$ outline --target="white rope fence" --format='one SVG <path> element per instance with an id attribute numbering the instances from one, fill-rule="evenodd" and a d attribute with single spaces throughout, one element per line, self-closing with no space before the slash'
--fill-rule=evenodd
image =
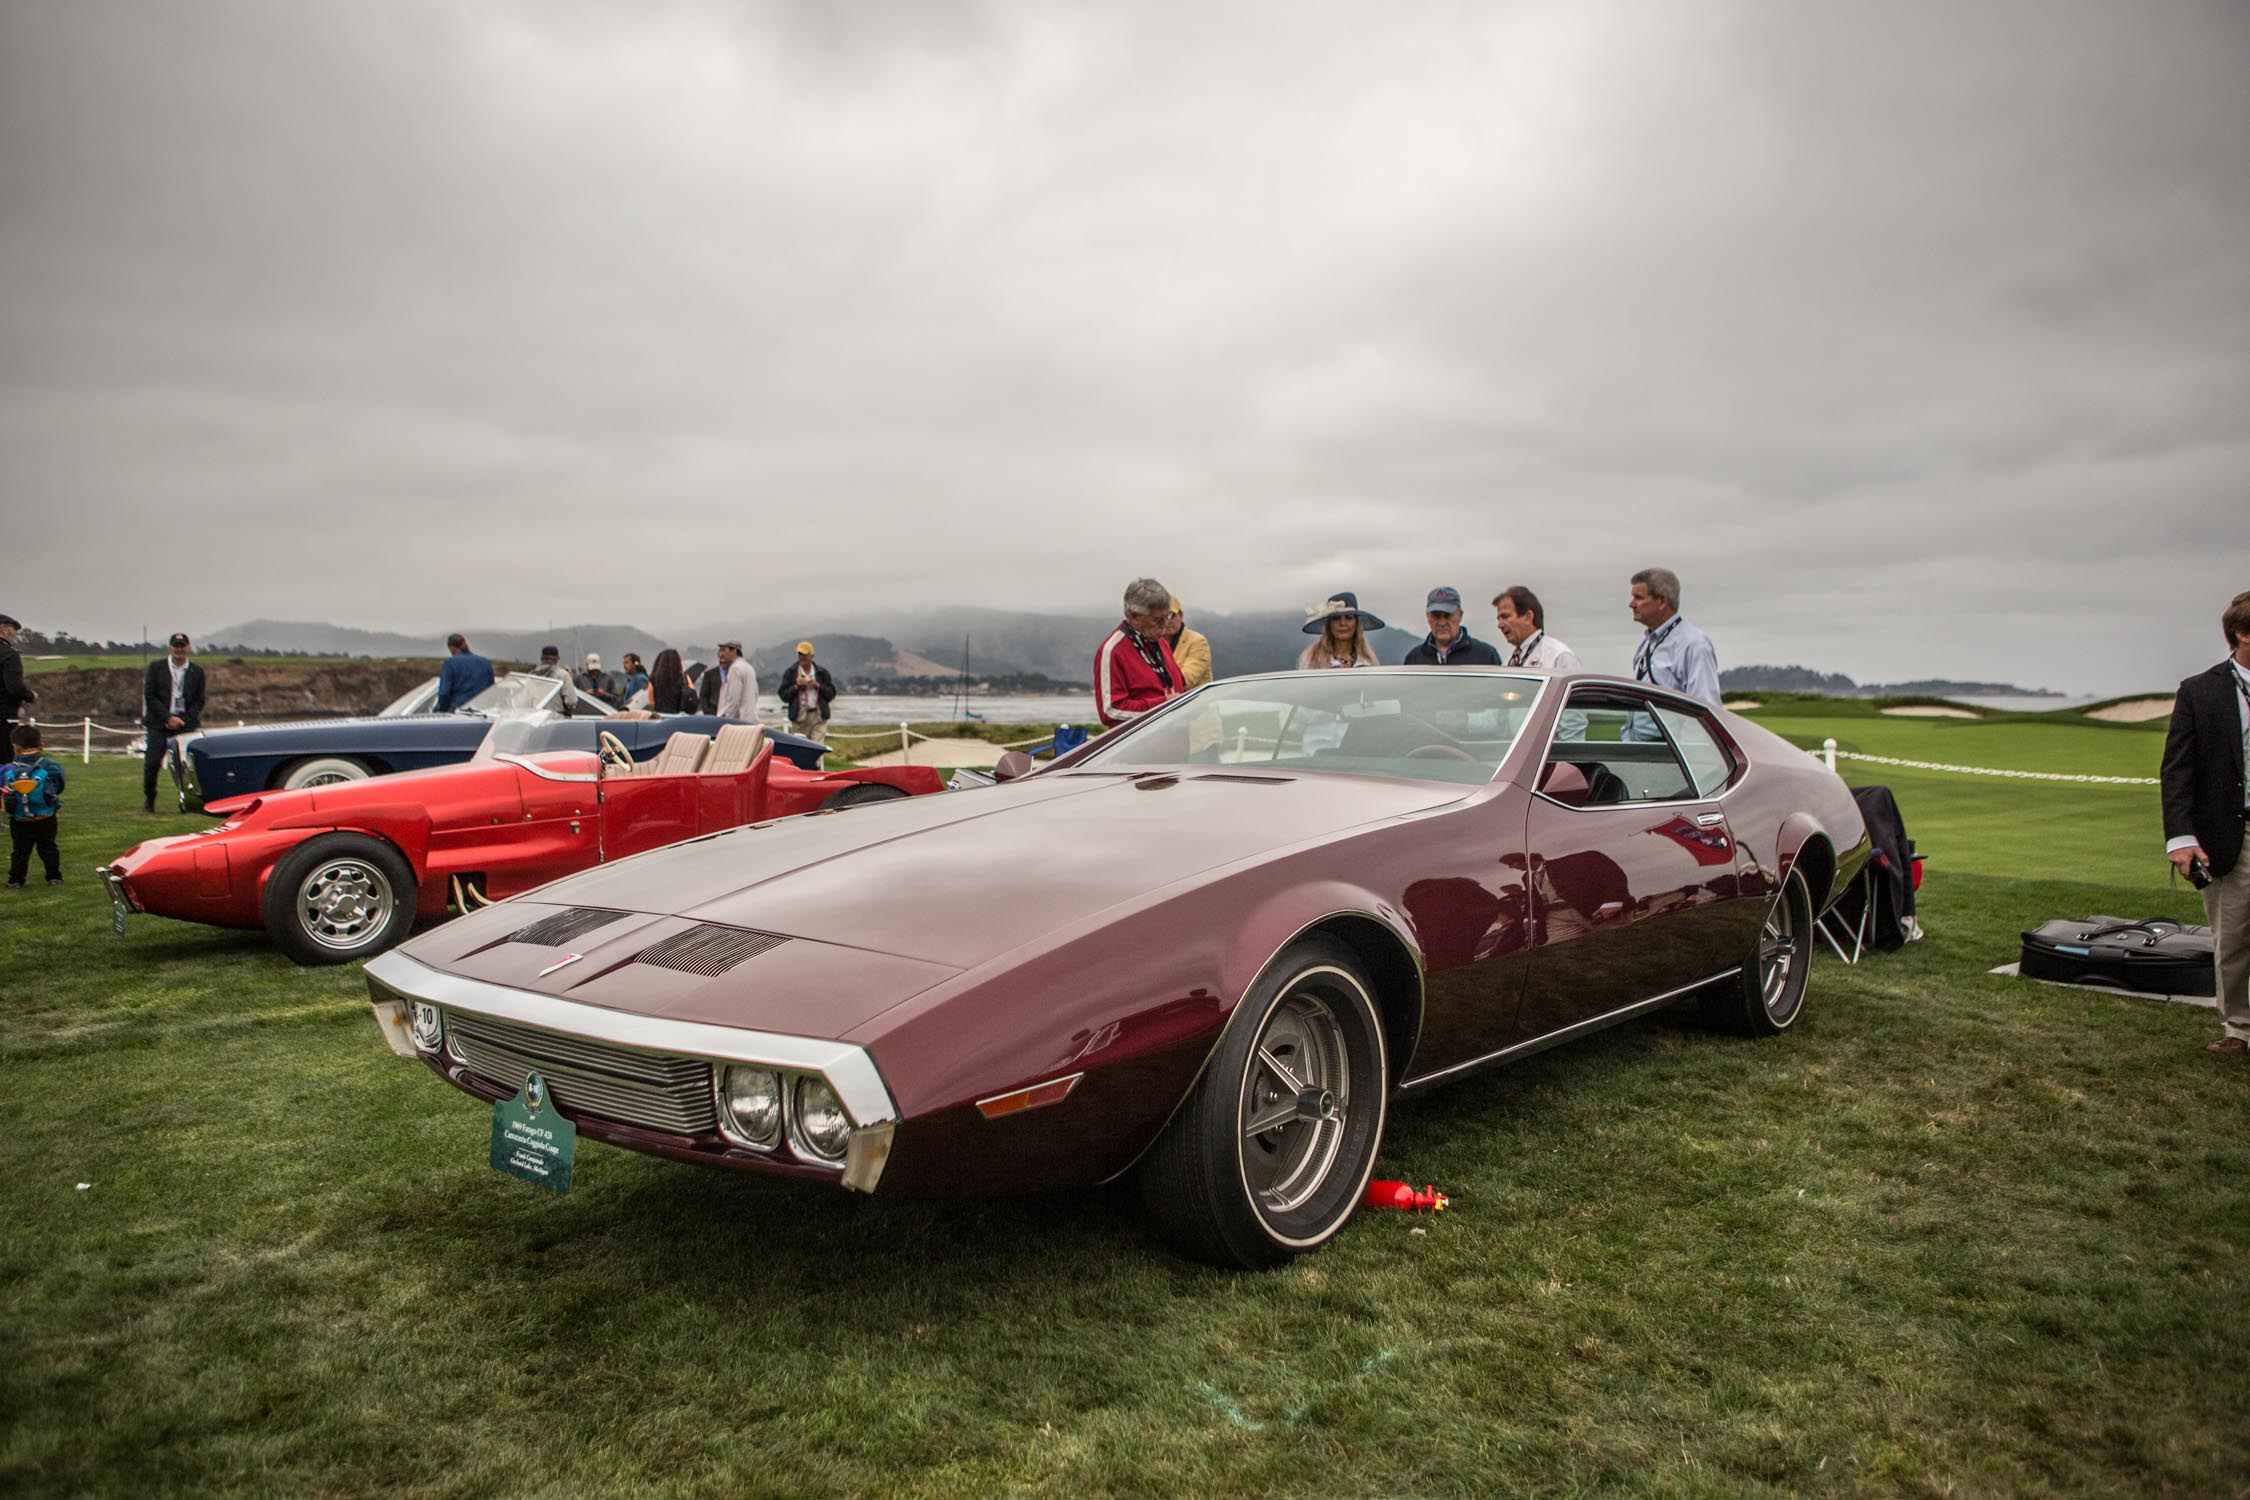
<path id="1" fill-rule="evenodd" d="M 831 730 L 828 737 L 831 743 L 841 740 L 878 740 L 891 738 L 895 732 L 886 727 L 854 730 Z M 931 735 L 912 729 L 910 722 L 901 721 L 895 733 L 900 743 L 901 754 L 910 755 L 914 740 L 932 741 L 948 738 L 942 735 Z M 1046 735 L 1037 736 L 1017 741 L 997 744 L 995 748 L 1002 750 L 1027 748 L 1048 743 L 1054 738 L 1051 732 Z"/>
<path id="2" fill-rule="evenodd" d="M 2160 784 L 2159 778 L 2034 772 L 2008 769 L 1967 766 L 1882 756 L 1840 750 L 1834 738 L 1824 740 L 1821 752 L 1810 752 L 1824 759 L 1829 769 L 1834 770 L 1839 759 L 1845 759 L 1904 768 L 2011 779 L 2066 783 L 2155 786 Z"/>

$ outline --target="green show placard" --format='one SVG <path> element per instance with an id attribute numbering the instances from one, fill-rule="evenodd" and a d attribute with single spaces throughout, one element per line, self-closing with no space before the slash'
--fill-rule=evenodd
<path id="1" fill-rule="evenodd" d="M 535 1072 L 528 1075 L 520 1095 L 494 1104 L 490 1157 L 491 1167 L 560 1194 L 571 1190 L 576 1127 L 554 1110 L 544 1079 Z"/>

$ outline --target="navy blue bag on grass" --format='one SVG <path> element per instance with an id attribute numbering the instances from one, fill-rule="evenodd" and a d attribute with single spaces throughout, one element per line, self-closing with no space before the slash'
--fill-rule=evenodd
<path id="1" fill-rule="evenodd" d="M 2208 997 L 2215 996 L 2214 948 L 2210 928 L 2159 919 L 2132 921 L 2106 916 L 2094 916 L 2075 921 L 2057 920 L 2023 933 L 2019 973 L 2025 977 L 2074 983 L 2106 985 L 2142 993 Z"/>

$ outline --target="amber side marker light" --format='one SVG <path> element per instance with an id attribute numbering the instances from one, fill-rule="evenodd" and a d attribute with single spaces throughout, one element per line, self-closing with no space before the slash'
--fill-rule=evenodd
<path id="1" fill-rule="evenodd" d="M 976 1106 L 986 1119 L 993 1119 L 1060 1102 L 1068 1096 L 1083 1077 L 1083 1072 L 978 1101 Z"/>

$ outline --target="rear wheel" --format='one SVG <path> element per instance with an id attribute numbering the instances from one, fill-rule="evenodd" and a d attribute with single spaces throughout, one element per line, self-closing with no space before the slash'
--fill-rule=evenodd
<path id="1" fill-rule="evenodd" d="M 1806 884 L 1801 874 L 1791 873 L 1766 916 L 1744 968 L 1735 979 L 1710 990 L 1705 1002 L 1706 1017 L 1725 1029 L 1754 1037 L 1771 1036 L 1788 1028 L 1800 1014 L 1812 959 L 1813 919 Z"/>
<path id="2" fill-rule="evenodd" d="M 1332 1239 L 1359 1206 L 1379 1148 L 1387 1109 L 1388 1066 L 1381 1019 L 1366 979 L 1350 950 L 1328 938 L 1310 938 L 1291 945 L 1238 1008 L 1204 1073 L 1139 1170 L 1142 1200 L 1160 1236 L 1185 1255 L 1223 1266 L 1256 1269 L 1279 1265 Z"/>
<path id="3" fill-rule="evenodd" d="M 908 794 L 901 788 L 878 783 L 861 783 L 847 787 L 831 796 L 822 806 L 828 809 L 839 810 L 905 798 Z"/>
<path id="4" fill-rule="evenodd" d="M 371 776 L 370 768 L 363 762 L 347 757 L 316 757 L 292 765 L 282 778 L 281 789 L 292 790 L 367 779 Z"/>
<path id="5" fill-rule="evenodd" d="M 300 965 L 330 965 L 372 956 L 403 940 L 412 929 L 417 907 L 417 891 L 411 866 L 391 845 L 367 835 L 334 832 L 314 839 L 285 855 L 268 875 L 261 910 L 267 930 L 282 951 Z"/>

